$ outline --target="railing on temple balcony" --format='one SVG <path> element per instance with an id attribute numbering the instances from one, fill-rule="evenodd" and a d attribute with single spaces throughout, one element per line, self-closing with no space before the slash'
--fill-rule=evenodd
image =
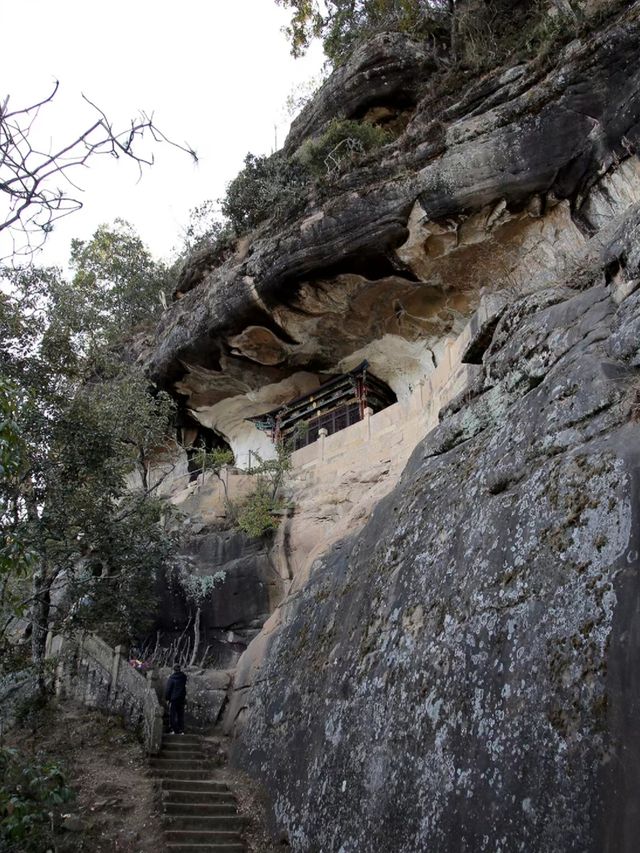
<path id="1" fill-rule="evenodd" d="M 320 430 L 324 428 L 329 435 L 351 426 L 363 419 L 366 407 L 377 412 L 396 402 L 396 397 L 386 384 L 368 372 L 369 364 L 364 360 L 359 366 L 347 373 L 332 377 L 313 391 L 292 400 L 278 408 L 259 416 L 249 418 L 259 429 L 269 432 L 274 442 L 285 441 L 293 451 L 317 441 Z"/>

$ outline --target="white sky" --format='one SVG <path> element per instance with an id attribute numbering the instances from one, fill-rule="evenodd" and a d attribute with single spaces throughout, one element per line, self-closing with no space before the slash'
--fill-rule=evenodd
<path id="1" fill-rule="evenodd" d="M 319 73 L 323 58 L 317 45 L 303 60 L 292 60 L 282 28 L 289 15 L 271 0 L 111 0 L 101 3 L 79 0 L 0 0 L 0 18 L 4 35 L 0 52 L 0 101 L 9 93 L 12 109 L 35 102 L 48 93 L 55 79 L 61 80 L 56 100 L 41 113 L 38 126 L 56 143 L 66 142 L 94 120 L 94 112 L 81 99 L 82 92 L 105 111 L 116 127 L 125 127 L 139 109 L 155 113 L 155 123 L 172 139 L 190 144 L 199 155 L 200 163 L 195 166 L 187 155 L 163 145 L 155 149 L 156 165 L 146 170 L 139 184 L 135 164 L 94 158 L 89 169 L 75 173 L 83 191 L 84 209 L 58 222 L 36 262 L 66 266 L 71 237 L 89 238 L 97 226 L 118 217 L 130 220 L 156 257 L 168 257 L 179 242 L 191 208 L 207 199 L 222 197 L 227 183 L 238 173 L 246 153 L 264 154 L 273 151 L 276 124 L 279 147 L 283 143 L 288 124 L 284 104 L 292 87 Z"/>

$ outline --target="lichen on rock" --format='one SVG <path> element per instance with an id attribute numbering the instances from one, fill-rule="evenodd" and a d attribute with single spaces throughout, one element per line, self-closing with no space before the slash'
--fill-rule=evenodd
<path id="1" fill-rule="evenodd" d="M 337 441 L 306 449 L 288 484 L 292 508 L 270 549 L 278 595 L 261 601 L 260 624 L 238 663 L 225 725 L 235 739 L 233 761 L 269 791 L 274 838 L 286 835 L 294 851 L 538 851 L 635 850 L 640 821 L 633 803 L 640 781 L 636 716 L 640 686 L 637 670 L 638 542 L 640 263 L 639 73 L 640 5 L 633 2 L 596 31 L 586 32 L 545 64 L 530 62 L 492 72 L 445 96 L 424 94 L 433 58 L 412 40 L 377 38 L 328 82 L 293 127 L 285 152 L 321 136 L 333 118 L 363 120 L 379 103 L 387 72 L 394 92 L 406 91 L 396 139 L 332 176 L 330 185 L 308 193 L 290 218 L 265 220 L 223 263 L 190 279 L 191 287 L 164 317 L 147 366 L 154 379 L 177 390 L 196 419 L 224 435 L 238 455 L 253 449 L 265 454 L 269 440 L 246 419 L 266 413 L 366 359 L 399 399 L 375 442 L 369 418 Z M 372 73 L 370 103 L 363 74 L 369 50 L 379 61 Z"/>
<path id="2" fill-rule="evenodd" d="M 603 849 L 605 837 L 617 849 L 633 849 L 614 819 L 620 792 L 634 789 L 634 760 L 624 750 L 630 732 L 623 707 L 629 697 L 612 656 L 626 639 L 635 599 L 629 586 L 638 567 L 637 518 L 637 467 L 640 450 L 630 408 L 638 378 L 605 352 L 617 309 L 603 286 L 578 293 L 560 291 L 532 310 L 514 310 L 500 322 L 511 331 L 502 339 L 499 325 L 484 364 L 488 388 L 465 409 L 444 422 L 417 447 L 397 489 L 379 504 L 363 531 L 317 562 L 306 586 L 282 612 L 281 622 L 260 651 L 260 675 L 241 699 L 250 708 L 238 728 L 235 760 L 274 791 L 274 819 L 287 829 L 296 849 L 398 850 L 438 849 L 567 850 Z M 535 370 L 536 385 L 530 386 L 526 355 L 532 341 L 545 341 L 554 350 Z M 483 399 L 499 389 L 503 402 L 487 407 Z M 240 664 L 239 684 L 251 662 L 251 648 Z M 451 441 L 451 420 L 461 420 Z"/>

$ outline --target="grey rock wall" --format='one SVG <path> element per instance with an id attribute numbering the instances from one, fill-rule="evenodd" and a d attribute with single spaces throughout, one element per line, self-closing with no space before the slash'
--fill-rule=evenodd
<path id="1" fill-rule="evenodd" d="M 200 605 L 198 661 L 207 652 L 208 665 L 223 668 L 233 666 L 250 641 L 258 632 L 282 596 L 282 582 L 269 555 L 270 540 L 250 540 L 240 531 L 206 530 L 186 541 L 182 549 L 183 568 L 179 573 L 169 577 L 159 576 L 157 592 L 159 596 L 158 614 L 152 633 L 160 632 L 162 644 L 167 645 L 185 633 L 192 633 L 195 611 Z"/>
<path id="2" fill-rule="evenodd" d="M 640 300 L 632 293 L 619 304 L 596 269 L 592 282 L 551 288 L 519 300 L 506 309 L 482 358 L 484 377 L 471 398 L 443 414 L 442 424 L 417 447 L 398 487 L 378 507 L 360 535 L 342 543 L 318 563 L 308 585 L 284 603 L 280 625 L 264 638 L 263 668 L 241 700 L 249 712 L 237 729 L 233 762 L 264 783 L 273 800 L 273 831 L 287 834 L 293 850 L 302 853 L 415 853 L 419 851 L 563 851 L 635 851 L 640 830 L 640 619 L 640 476 L 640 376 L 638 372 Z M 637 277 L 637 218 L 631 217 L 620 231 L 615 244 L 627 282 Z"/>
<path id="3" fill-rule="evenodd" d="M 232 680 L 232 671 L 187 667 L 185 671 L 187 675 L 187 697 L 185 709 L 185 718 L 188 728 L 196 727 L 205 729 L 213 727 L 218 720 L 225 703 Z M 161 667 L 156 673 L 156 691 L 160 701 L 165 705 L 164 694 L 167 681 L 173 670 L 173 667 Z"/>

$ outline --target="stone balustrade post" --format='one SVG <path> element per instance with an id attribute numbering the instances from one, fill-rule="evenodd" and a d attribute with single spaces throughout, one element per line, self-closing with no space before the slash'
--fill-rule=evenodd
<path id="1" fill-rule="evenodd" d="M 145 676 L 149 686 L 156 694 L 159 692 L 160 678 L 160 673 L 157 667 L 154 665 L 151 669 L 147 670 Z"/>
<path id="2" fill-rule="evenodd" d="M 51 657 L 52 651 L 53 633 L 49 630 L 46 637 L 45 650 L 45 658 Z"/>
<path id="3" fill-rule="evenodd" d="M 363 420 L 364 424 L 364 440 L 369 441 L 371 437 L 371 428 L 370 419 L 373 414 L 373 410 L 369 407 L 365 407 L 364 412 L 364 416 Z"/>
<path id="4" fill-rule="evenodd" d="M 120 670 L 125 654 L 124 646 L 118 644 L 114 649 L 111 673 L 111 679 L 109 689 L 109 701 L 117 692 L 117 684 Z"/>
<path id="5" fill-rule="evenodd" d="M 328 430 L 323 427 L 318 430 L 318 433 L 319 457 L 321 462 L 324 462 L 325 456 L 325 440 L 328 435 Z"/>

